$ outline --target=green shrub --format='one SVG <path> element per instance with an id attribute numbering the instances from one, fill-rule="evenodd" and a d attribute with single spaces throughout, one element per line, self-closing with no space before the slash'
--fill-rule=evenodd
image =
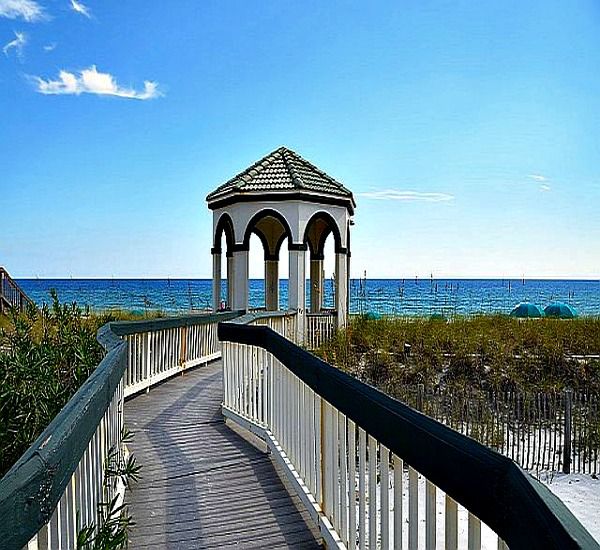
<path id="1" fill-rule="evenodd" d="M 1 318 L 0 333 L 0 478 L 4 475 L 47 426 L 100 362 L 105 352 L 96 340 L 96 332 L 105 323 L 122 317 L 124 312 L 93 314 L 82 310 L 75 304 L 61 304 L 55 292 L 51 292 L 52 305 L 37 309 L 31 306 L 23 315 L 13 311 L 5 318 Z"/>

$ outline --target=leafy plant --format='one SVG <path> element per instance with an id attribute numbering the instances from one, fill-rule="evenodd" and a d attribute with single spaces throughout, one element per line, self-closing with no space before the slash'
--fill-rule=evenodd
<path id="1" fill-rule="evenodd" d="M 128 544 L 128 534 L 131 527 L 135 524 L 126 504 L 120 500 L 119 495 L 114 493 L 120 480 L 126 490 L 131 490 L 131 483 L 139 480 L 141 467 L 137 463 L 134 455 L 129 455 L 126 459 L 120 447 L 111 447 L 105 460 L 104 480 L 103 487 L 104 499 L 98 506 L 96 522 L 84 527 L 78 532 L 77 543 L 77 550 L 113 550 L 126 548 Z M 120 440 L 124 443 L 131 440 L 131 433 L 124 429 Z"/>
<path id="2" fill-rule="evenodd" d="M 104 356 L 104 352 L 96 339 L 97 330 L 107 322 L 133 316 L 122 311 L 94 314 L 80 308 L 76 303 L 61 304 L 55 291 L 51 291 L 52 303 L 39 309 L 30 306 L 24 314 L 12 309 L 6 317 L 0 317 L 0 478 L 4 475 L 40 434 L 88 377 Z"/>

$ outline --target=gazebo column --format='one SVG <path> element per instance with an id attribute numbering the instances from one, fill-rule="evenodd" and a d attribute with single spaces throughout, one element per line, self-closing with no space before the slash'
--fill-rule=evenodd
<path id="1" fill-rule="evenodd" d="M 304 343 L 305 306 L 306 302 L 305 263 L 305 251 L 302 245 L 289 245 L 289 272 L 288 295 L 288 309 L 297 311 L 297 332 L 296 339 L 299 344 Z"/>
<path id="2" fill-rule="evenodd" d="M 248 270 L 249 266 L 248 259 L 249 254 L 247 250 L 233 251 L 233 287 L 232 310 L 248 310 Z"/>
<path id="3" fill-rule="evenodd" d="M 278 269 L 279 259 L 269 259 L 265 261 L 265 308 L 269 311 L 277 311 L 279 308 L 279 282 Z"/>
<path id="4" fill-rule="evenodd" d="M 217 312 L 220 308 L 221 290 L 221 253 L 219 252 L 213 251 L 212 255 L 213 263 L 212 288 L 212 306 L 213 312 Z"/>
<path id="5" fill-rule="evenodd" d="M 319 257 L 311 257 L 310 264 L 310 309 L 312 313 L 316 313 L 322 310 L 323 290 L 323 259 L 316 259 Z"/>
<path id="6" fill-rule="evenodd" d="M 335 296 L 337 315 L 337 329 L 343 328 L 347 325 L 348 307 L 348 269 L 349 267 L 348 256 L 345 252 L 341 253 L 337 252 L 336 255 L 336 291 Z"/>
<path id="7" fill-rule="evenodd" d="M 234 290 L 234 269 L 233 254 L 229 252 L 227 254 L 227 305 L 229 309 L 232 309 Z"/>

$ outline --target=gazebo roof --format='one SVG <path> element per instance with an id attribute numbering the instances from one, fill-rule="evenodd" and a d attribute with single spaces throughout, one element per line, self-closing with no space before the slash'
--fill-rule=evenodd
<path id="1" fill-rule="evenodd" d="M 352 192 L 340 183 L 293 151 L 284 147 L 280 147 L 228 181 L 209 194 L 206 199 L 210 208 L 215 208 L 242 200 L 284 200 L 292 198 L 316 200 L 344 203 L 352 212 L 355 204 Z"/>

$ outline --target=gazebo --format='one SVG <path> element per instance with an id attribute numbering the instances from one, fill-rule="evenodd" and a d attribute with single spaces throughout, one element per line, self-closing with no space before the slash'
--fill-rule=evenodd
<path id="1" fill-rule="evenodd" d="M 279 262 L 281 245 L 288 238 L 289 266 L 288 309 L 296 311 L 298 316 L 298 333 L 303 335 L 306 312 L 306 253 L 310 254 L 310 313 L 319 313 L 323 308 L 323 266 L 325 242 L 329 234 L 333 235 L 335 246 L 335 309 L 338 328 L 346 325 L 348 312 L 349 265 L 350 257 L 350 228 L 356 205 L 351 191 L 296 153 L 284 147 L 280 147 L 222 185 L 207 196 L 208 207 L 213 211 L 213 310 L 219 310 L 221 298 L 221 239 L 225 234 L 227 266 L 227 306 L 235 310 L 248 310 L 248 284 L 250 236 L 255 233 L 263 244 L 265 267 L 265 309 L 279 310 Z"/>

